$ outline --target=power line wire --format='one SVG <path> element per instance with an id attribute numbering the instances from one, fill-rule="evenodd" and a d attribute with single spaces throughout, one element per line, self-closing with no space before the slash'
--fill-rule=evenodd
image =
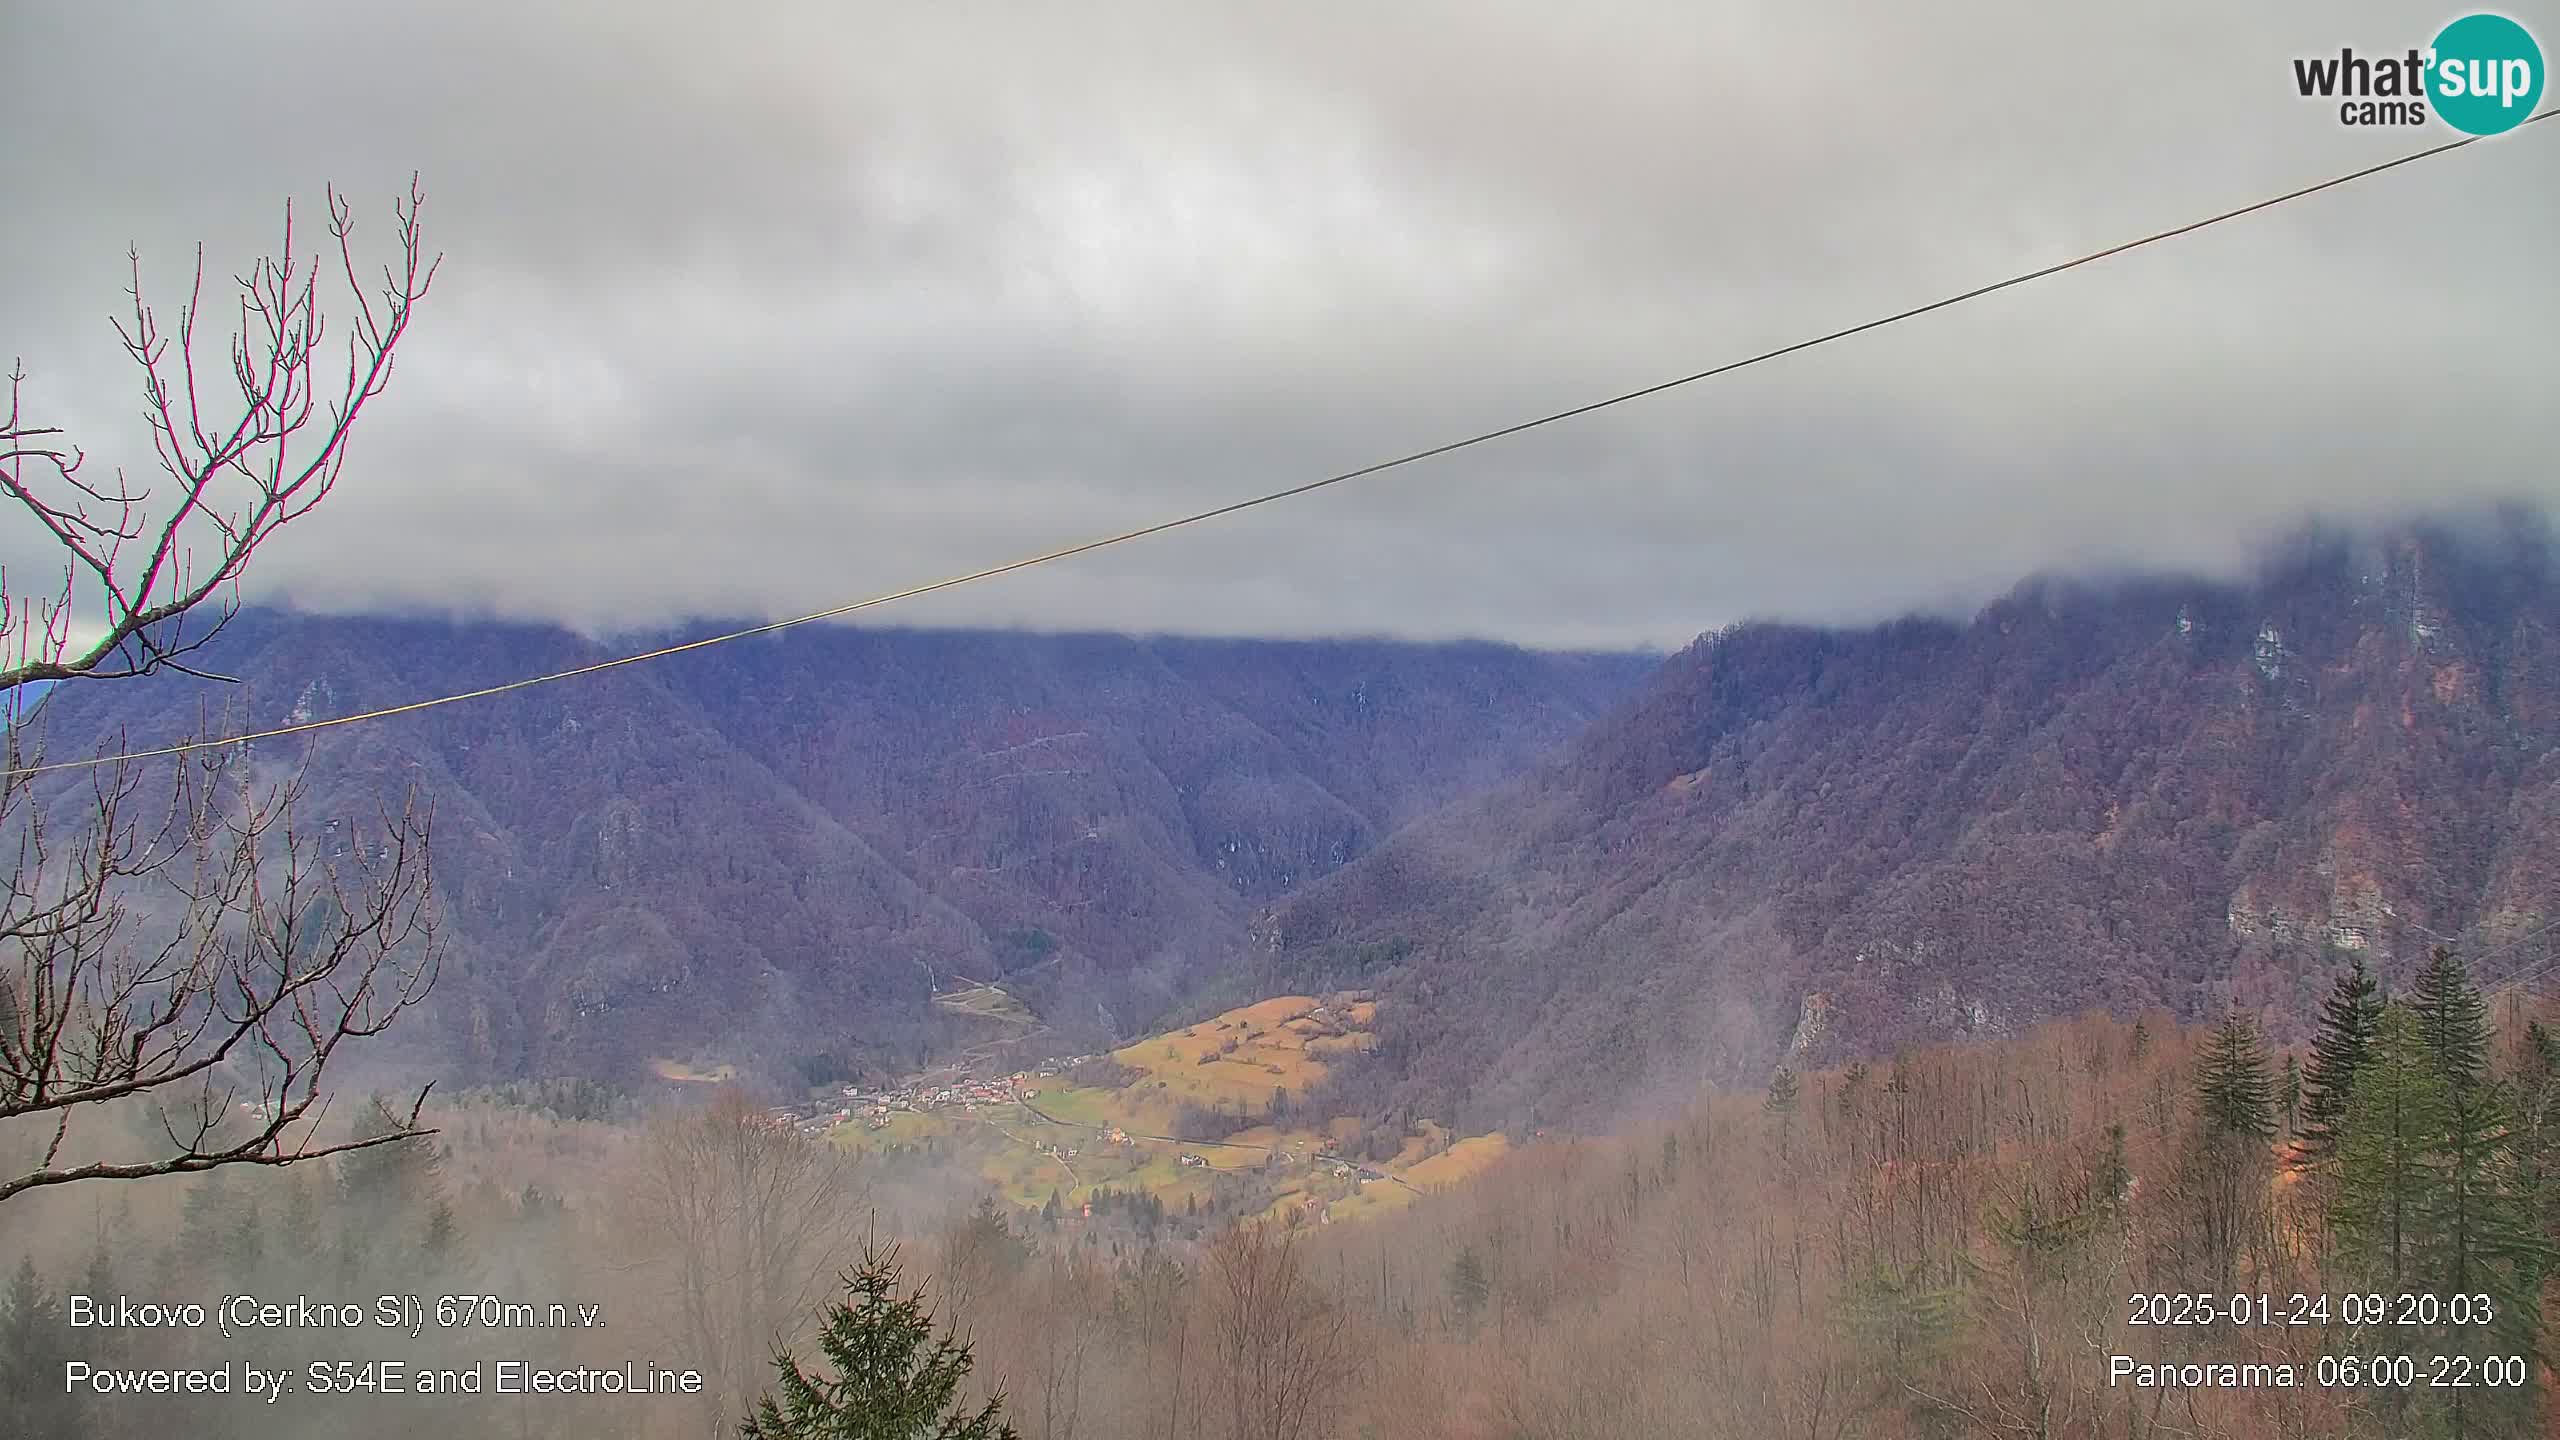
<path id="1" fill-rule="evenodd" d="M 2496 999 L 2524 986 L 2531 980 L 2560 964 L 2560 955 L 2552 955 L 2520 971 L 2485 992 L 2484 999 Z M 2554 919 L 2525 934 L 2480 952 L 2474 959 L 2481 959 L 2519 947 L 2525 943 L 2560 929 L 2560 919 Z"/>
<path id="2" fill-rule="evenodd" d="M 1935 312 L 2281 205 L 2465 147 L 2487 137 L 2467 135 L 2205 217 L 1870 320 L 1660 382 L 1392 458 L 1175 518 L 807 614 L 508 682 L 350 714 L 158 748 L 15 768 L 2 773 L 17 777 L 179 755 L 368 722 L 572 679 L 847 615 L 956 588 L 1229 516 L 1611 408 Z M 2560 114 L 2556 106 L 2528 117 L 2516 130 Z"/>

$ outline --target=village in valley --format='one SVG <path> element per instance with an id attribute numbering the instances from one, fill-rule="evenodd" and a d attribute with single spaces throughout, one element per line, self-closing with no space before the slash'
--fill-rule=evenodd
<path id="1" fill-rule="evenodd" d="M 1095 1205 L 1134 1204 L 1153 1216 L 1263 1215 L 1289 1223 L 1328 1224 L 1390 1209 L 1473 1175 L 1509 1147 L 1502 1134 L 1461 1138 L 1427 1119 L 1390 1134 L 1359 1118 L 1304 1114 L 1300 1103 L 1328 1074 L 1328 1063 L 1375 1046 L 1376 997 L 1363 991 L 1324 996 L 1277 996 L 1103 1053 L 1054 1057 L 1009 1070 L 989 1053 L 889 1084 L 824 1087 L 802 1102 L 773 1108 L 770 1123 L 927 1170 L 971 1172 L 1011 1205 L 1058 1222 L 1091 1219 Z M 974 1014 L 1011 1003 L 996 986 L 978 984 L 965 993 Z"/>

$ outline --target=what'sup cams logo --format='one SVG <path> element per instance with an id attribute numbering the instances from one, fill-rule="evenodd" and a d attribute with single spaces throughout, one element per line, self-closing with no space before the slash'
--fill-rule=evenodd
<path id="1" fill-rule="evenodd" d="M 2343 47 L 2335 56 L 2297 57 L 2291 62 L 2300 96 L 2337 105 L 2339 123 L 2351 126 L 2412 126 L 2425 124 L 2431 113 L 2454 129 L 2476 137 L 2497 134 L 2517 126 L 2533 113 L 2544 89 L 2547 62 L 2538 43 L 2522 25 L 2503 15 L 2479 12 L 2445 25 L 2428 46 L 2394 54 L 2365 54 Z"/>

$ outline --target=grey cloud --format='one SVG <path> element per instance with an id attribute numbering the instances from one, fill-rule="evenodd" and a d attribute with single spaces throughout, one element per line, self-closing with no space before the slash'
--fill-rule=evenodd
<path id="1" fill-rule="evenodd" d="M 0 100 L 0 182 L 46 222 L 0 231 L 0 319 L 51 404 L 104 459 L 133 461 L 139 434 L 106 327 L 128 240 L 169 283 L 197 238 L 226 266 L 271 245 L 276 202 L 335 179 L 384 236 L 387 198 L 419 168 L 447 269 L 337 497 L 272 552 L 259 583 L 303 603 L 545 615 L 597 630 L 817 608 L 1301 480 L 1768 347 L 2413 147 L 2446 131 L 2356 133 L 2288 92 L 2291 55 L 2414 44 L 2440 19 L 2389 6 L 2231 8 L 2182 3 L 2129 11 L 2041 5 L 815 7 L 258 5 L 18 7 L 4 23 L 23 64 Z M 899 621 L 1292 633 L 1492 634 L 1536 643 L 1668 643 L 1744 614 L 1839 620 L 1972 600 L 2047 565 L 2230 565 L 2250 538 L 2316 509 L 2348 517 L 2497 495 L 2559 500 L 2547 239 L 2560 215 L 2558 132 L 2520 135 L 1889 331 L 1290 504 L 900 608 Z M 2560 40 L 2560 5 L 2512 11 Z"/>

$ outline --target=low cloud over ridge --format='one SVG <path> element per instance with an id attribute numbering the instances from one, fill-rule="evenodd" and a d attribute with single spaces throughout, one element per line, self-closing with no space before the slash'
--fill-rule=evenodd
<path id="1" fill-rule="evenodd" d="M 390 196 L 420 168 L 447 269 L 336 499 L 267 557 L 264 593 L 322 607 L 466 609 L 618 630 L 706 615 L 794 613 L 1244 496 L 1759 350 L 2446 138 L 2444 129 L 2355 131 L 2290 91 L 2291 56 L 2424 43 L 2404 9 L 2363 3 L 2296 17 L 2193 6 L 2107 14 L 2050 7 L 1481 6 L 1291 7 L 1251 16 L 1138 4 L 1049 14 L 978 5 L 853 16 L 830 7 L 368 7 L 208 4 L 179 10 L 36 6 L 0 22 L 23 63 L 0 101 L 0 178 L 40 220 L 0 233 L 0 306 L 42 406 L 105 463 L 149 464 L 109 329 L 130 242 L 171 305 L 195 240 L 226 270 L 270 245 L 277 202 L 335 180 L 385 241 Z M 1835 621 L 1981 598 L 2032 569 L 2084 565 L 2228 566 L 2255 537 L 2311 511 L 2349 518 L 2500 495 L 2552 501 L 2559 296 L 2541 249 L 2560 217 L 2560 134 L 2524 132 L 2192 238 L 1742 374 L 1304 500 L 883 613 L 897 621 L 1264 633 L 1480 634 L 1537 644 L 1668 644 L 1746 613 Z M 2560 7 L 2512 12 L 2553 44 Z M 0 559 L 38 553 L 14 528 Z"/>

